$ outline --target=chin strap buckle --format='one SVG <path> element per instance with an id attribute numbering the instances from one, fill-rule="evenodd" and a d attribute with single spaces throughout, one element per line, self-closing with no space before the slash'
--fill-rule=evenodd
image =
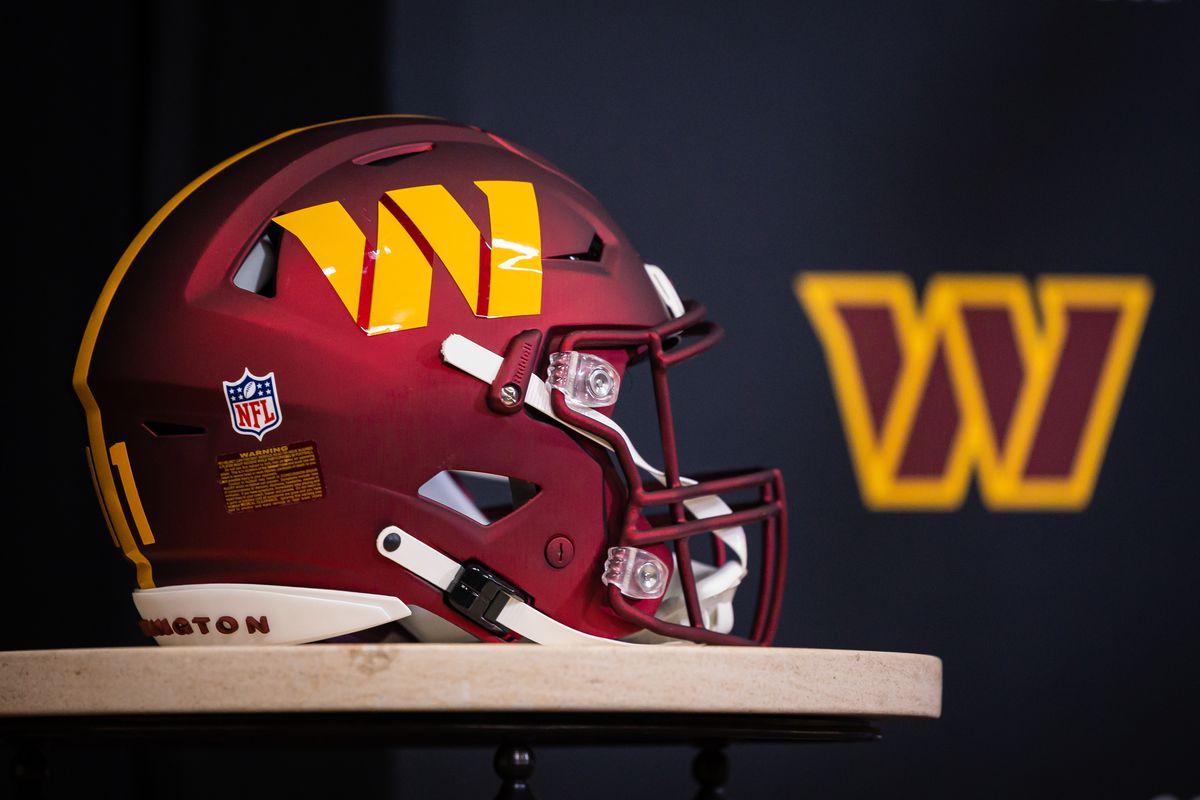
<path id="1" fill-rule="evenodd" d="M 542 332 L 537 329 L 530 329 L 514 335 L 507 345 L 503 359 L 496 376 L 487 389 L 487 404 L 493 412 L 505 415 L 515 414 L 523 408 L 530 381 L 537 367 L 541 350 Z"/>
<path id="2" fill-rule="evenodd" d="M 510 600 L 514 599 L 524 603 L 530 602 L 528 596 L 481 564 L 474 562 L 463 563 L 462 568 L 445 591 L 444 598 L 447 604 L 481 627 L 498 636 L 507 637 L 514 635 L 510 629 L 496 620 Z"/>

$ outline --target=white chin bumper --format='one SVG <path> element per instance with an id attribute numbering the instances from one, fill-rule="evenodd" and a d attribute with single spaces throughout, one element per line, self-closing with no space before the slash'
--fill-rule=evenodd
<path id="1" fill-rule="evenodd" d="M 139 622 L 142 631 L 163 646 L 196 645 L 298 644 L 336 637 L 408 617 L 411 610 L 397 597 L 344 591 L 254 584 L 197 584 L 134 591 L 133 600 L 142 618 Z"/>

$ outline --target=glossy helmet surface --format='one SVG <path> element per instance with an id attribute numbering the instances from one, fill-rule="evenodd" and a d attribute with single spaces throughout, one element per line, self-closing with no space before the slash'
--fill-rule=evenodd
<path id="1" fill-rule="evenodd" d="M 141 629 L 162 645 L 313 641 L 398 623 L 419 640 L 527 640 L 568 644 L 679 639 L 712 643 L 770 643 L 778 613 L 786 548 L 783 486 L 777 470 L 731 473 L 697 483 L 679 474 L 667 382 L 668 367 L 713 345 L 721 333 L 698 304 L 682 302 L 661 270 L 647 265 L 591 193 L 542 159 L 482 130 L 429 118 L 391 116 L 341 121 L 285 133 L 223 162 L 180 192 L 144 227 L 115 268 L 89 321 L 73 379 L 88 418 L 88 460 L 112 540 L 135 565 Z M 630 361 L 648 363 L 658 406 L 663 471 L 656 474 L 610 417 L 619 381 Z M 762 528 L 760 587 L 753 621 L 744 636 L 732 633 L 732 594 L 746 574 L 748 524 Z M 508 490 L 501 511 L 486 509 L 476 484 Z M 756 495 L 748 505 L 733 511 L 718 495 L 735 490 Z M 706 565 L 691 551 L 703 540 L 715 563 Z"/>

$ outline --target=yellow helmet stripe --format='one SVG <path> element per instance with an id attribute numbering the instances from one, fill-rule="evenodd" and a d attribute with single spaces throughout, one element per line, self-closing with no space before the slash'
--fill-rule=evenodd
<path id="1" fill-rule="evenodd" d="M 109 453 L 109 449 L 105 442 L 100 409 L 87 381 L 91 362 L 101 326 L 118 287 L 141 249 L 161 224 L 184 200 L 218 173 L 245 157 L 271 144 L 300 132 L 320 127 L 365 119 L 410 117 L 414 115 L 375 115 L 333 121 L 286 131 L 254 145 L 219 163 L 192 181 L 168 201 L 145 225 L 126 249 L 107 279 L 87 324 L 74 369 L 73 386 L 85 410 L 90 448 L 93 454 Z M 136 564 L 139 588 L 155 588 L 150 564 L 138 548 L 121 505 L 112 472 L 112 467 L 107 458 L 104 464 L 97 464 L 96 477 L 102 502 L 126 556 Z"/>

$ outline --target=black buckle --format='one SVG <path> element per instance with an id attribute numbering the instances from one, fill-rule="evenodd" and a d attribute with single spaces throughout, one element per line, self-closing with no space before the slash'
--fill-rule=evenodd
<path id="1" fill-rule="evenodd" d="M 467 561 L 444 594 L 444 602 L 483 628 L 503 638 L 512 633 L 509 629 L 495 620 L 511 598 L 528 603 L 528 596 L 481 564 Z"/>

